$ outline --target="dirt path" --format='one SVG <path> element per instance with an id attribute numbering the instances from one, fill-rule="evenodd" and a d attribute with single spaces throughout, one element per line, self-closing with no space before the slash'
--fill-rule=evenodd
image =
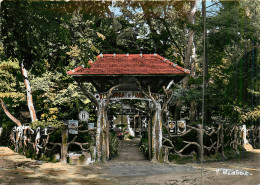
<path id="1" fill-rule="evenodd" d="M 149 162 L 145 157 L 141 151 L 139 149 L 139 145 L 140 139 L 135 139 L 133 140 L 120 140 L 119 143 L 119 147 L 118 156 L 111 160 L 110 162 Z"/>
<path id="2" fill-rule="evenodd" d="M 212 185 L 224 185 L 228 184 L 243 185 L 256 185 L 260 184 L 260 167 L 259 163 L 260 151 L 257 150 L 244 153 L 240 159 L 230 161 L 210 163 L 206 163 L 202 165 L 198 164 L 177 165 L 173 164 L 154 164 L 143 159 L 134 143 L 123 142 L 122 145 L 121 155 L 117 158 L 106 163 L 90 165 L 91 166 L 76 166 L 58 163 L 44 163 L 28 159 L 23 156 L 17 154 L 5 147 L 0 147 L 0 185 L 11 184 L 45 184 L 49 185 L 54 184 L 67 184 L 71 185 L 76 184 L 88 184 L 95 185 L 100 184 L 104 185 L 121 184 L 125 185 L 140 184 L 166 184 L 195 185 L 199 184 Z M 213 171 L 220 168 L 235 169 L 246 171 L 253 175 L 248 176 L 236 175 L 226 175 L 221 172 Z M 125 151 L 126 146 L 128 146 L 131 152 Z M 132 151 L 138 151 L 135 153 Z"/>

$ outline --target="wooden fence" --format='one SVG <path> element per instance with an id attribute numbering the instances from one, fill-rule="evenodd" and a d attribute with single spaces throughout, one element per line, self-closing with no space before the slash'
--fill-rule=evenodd
<path id="1" fill-rule="evenodd" d="M 68 160 L 68 152 L 80 152 L 83 154 L 89 153 L 92 159 L 96 158 L 93 149 L 94 151 L 94 145 L 95 129 L 87 129 L 85 125 L 83 125 L 76 127 L 70 127 L 70 129 L 77 130 L 78 134 L 70 134 L 68 126 L 66 125 L 59 128 L 48 127 L 43 129 L 39 128 L 35 129 L 32 129 L 28 126 L 14 127 L 11 133 L 11 140 L 15 151 L 21 153 L 25 155 L 31 154 L 30 157 L 35 155 L 35 158 L 40 159 L 42 156 L 51 157 L 59 155 L 60 160 L 66 164 Z"/>
<path id="2" fill-rule="evenodd" d="M 62 162 L 66 163 L 70 152 L 81 152 L 82 154 L 86 153 L 90 154 L 92 161 L 96 158 L 94 143 L 96 133 L 96 129 L 88 129 L 86 125 L 82 125 L 77 127 L 71 127 L 70 129 L 77 130 L 78 134 L 70 134 L 68 126 L 65 125 L 60 128 L 56 128 L 50 127 L 42 129 L 38 128 L 36 129 L 32 129 L 28 126 L 14 127 L 11 133 L 11 139 L 15 151 L 22 153 L 25 155 L 29 152 L 37 158 L 44 156 L 50 157 L 59 155 Z M 191 126 L 187 125 L 187 130 L 181 134 L 175 135 L 170 133 L 167 127 L 164 127 L 166 133 L 163 137 L 164 157 L 164 161 L 168 162 L 169 155 L 176 155 L 182 157 L 196 155 L 199 161 L 203 161 L 205 156 L 219 154 L 226 159 L 225 152 L 227 148 L 232 149 L 235 153 L 239 153 L 239 146 L 243 145 L 243 133 L 238 125 L 227 125 L 219 124 L 211 127 L 205 126 L 202 130 L 202 125 L 195 126 Z M 247 130 L 249 143 L 255 148 L 259 146 L 260 135 L 259 134 L 259 127 L 255 127 Z"/>
<path id="3" fill-rule="evenodd" d="M 193 156 L 195 153 L 198 157 L 199 161 L 203 161 L 205 155 L 216 154 L 221 154 L 223 158 L 226 158 L 225 153 L 225 148 L 229 147 L 233 149 L 237 153 L 239 153 L 238 146 L 242 145 L 241 136 L 241 130 L 238 126 L 234 125 L 227 125 L 219 124 L 216 126 L 210 126 L 212 127 L 205 126 L 202 130 L 202 125 L 200 124 L 196 126 L 187 126 L 187 130 L 183 133 L 176 135 L 171 135 L 167 127 L 165 127 L 168 135 L 164 135 L 163 140 L 163 144 L 165 151 L 164 161 L 167 162 L 170 154 L 175 155 L 182 157 L 187 156 Z"/>

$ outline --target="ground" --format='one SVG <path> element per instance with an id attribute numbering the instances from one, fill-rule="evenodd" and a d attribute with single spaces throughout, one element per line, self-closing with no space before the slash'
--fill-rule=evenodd
<path id="1" fill-rule="evenodd" d="M 53 184 L 87 184 L 96 185 L 100 184 L 105 185 L 124 184 L 164 184 L 168 185 L 173 184 L 190 185 L 201 184 L 210 185 L 208 184 L 217 185 L 233 184 L 238 185 L 260 185 L 260 150 L 255 150 L 243 153 L 240 159 L 228 161 L 208 163 L 199 164 L 195 163 L 182 165 L 172 164 L 168 164 L 152 163 L 146 160 L 138 149 L 137 145 L 137 141 L 122 141 L 120 144 L 119 156 L 116 158 L 106 163 L 96 164 L 86 166 L 78 165 L 73 165 L 58 163 L 46 163 L 33 160 L 27 158 L 14 152 L 6 147 L 0 147 L 0 184 L 40 184 L 44 185 Z M 253 174 L 248 176 L 240 175 L 228 175 L 223 173 L 222 171 L 216 172 L 217 169 L 224 169 L 222 168 L 237 170 Z"/>

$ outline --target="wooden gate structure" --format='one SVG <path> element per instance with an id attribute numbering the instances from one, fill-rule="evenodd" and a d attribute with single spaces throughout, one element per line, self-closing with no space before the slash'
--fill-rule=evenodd
<path id="1" fill-rule="evenodd" d="M 162 157 L 163 143 L 162 126 L 166 119 L 167 106 L 174 93 L 170 88 L 172 84 L 180 82 L 184 77 L 190 74 L 189 70 L 185 69 L 156 54 L 100 54 L 95 62 L 90 61 L 88 67 L 80 66 L 68 72 L 67 74 L 73 77 L 83 92 L 97 108 L 96 143 L 96 160 L 99 161 L 109 159 L 109 123 L 107 113 L 109 104 L 113 100 L 130 99 L 146 100 L 149 108 L 150 117 L 148 123 L 149 153 L 149 158 L 153 161 L 157 161 Z M 96 91 L 95 93 L 86 87 L 85 83 L 90 83 L 95 87 Z M 159 94 L 163 90 L 164 94 Z"/>

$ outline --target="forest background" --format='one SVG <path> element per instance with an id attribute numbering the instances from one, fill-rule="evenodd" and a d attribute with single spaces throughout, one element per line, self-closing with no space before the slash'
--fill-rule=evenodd
<path id="1" fill-rule="evenodd" d="M 173 87 L 175 92 L 174 96 L 169 105 L 169 112 L 172 119 L 185 119 L 190 124 L 197 124 L 202 122 L 202 105 L 203 71 L 205 76 L 205 107 L 204 124 L 209 125 L 220 122 L 228 124 L 236 123 L 241 125 L 245 123 L 249 126 L 260 124 L 260 108 L 259 104 L 260 84 L 259 40 L 260 24 L 259 8 L 260 1 L 209 1 L 205 2 L 195 1 L 116 1 L 112 2 L 90 1 L 49 2 L 21 1 L 1 1 L 1 12 L 0 21 L 1 27 L 0 58 L 0 97 L 5 103 L 11 113 L 23 123 L 29 123 L 26 93 L 20 66 L 21 62 L 29 72 L 29 76 L 35 109 L 39 120 L 45 121 L 51 124 L 58 120 L 77 119 L 79 110 L 88 110 L 91 116 L 90 120 L 95 121 L 95 110 L 90 102 L 81 91 L 77 84 L 66 72 L 80 65 L 88 66 L 88 60 L 95 60 L 97 55 L 101 53 L 131 54 L 138 53 L 148 54 L 156 53 L 183 67 L 191 69 L 191 75 L 183 80 L 182 84 L 178 84 Z M 5 115 L 4 111 L 0 108 L 0 127 L 10 128 L 16 125 Z M 205 15 L 206 28 L 205 41 L 205 69 L 203 70 L 204 24 Z M 93 91 L 93 87 L 89 83 L 88 88 Z"/>

